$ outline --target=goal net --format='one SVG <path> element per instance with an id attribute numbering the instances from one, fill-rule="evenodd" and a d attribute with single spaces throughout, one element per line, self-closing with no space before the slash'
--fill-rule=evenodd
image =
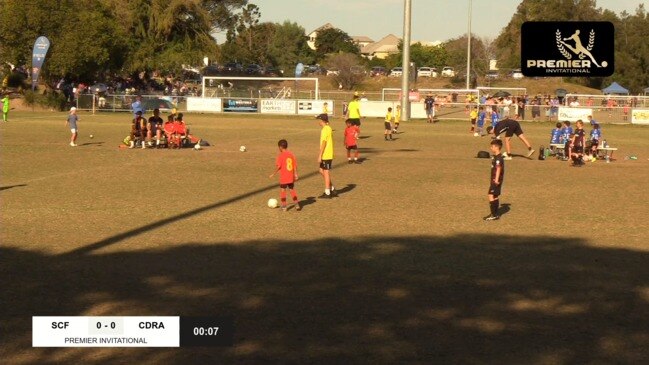
<path id="1" fill-rule="evenodd" d="M 272 77 L 251 77 L 229 76 L 204 76 L 202 79 L 202 97 L 252 98 L 287 99 L 319 99 L 319 78 Z"/>

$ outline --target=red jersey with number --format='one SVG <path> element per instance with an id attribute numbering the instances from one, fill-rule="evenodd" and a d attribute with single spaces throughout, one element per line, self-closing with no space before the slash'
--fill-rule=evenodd
<path id="1" fill-rule="evenodd" d="M 297 167 L 296 157 L 289 151 L 284 151 L 279 154 L 276 160 L 276 165 L 279 169 L 280 179 L 280 184 L 289 184 L 294 183 L 295 179 L 295 171 Z"/>
<path id="2" fill-rule="evenodd" d="M 346 128 L 344 133 L 345 137 L 345 146 L 353 146 L 357 144 L 357 137 L 359 133 L 359 128 L 356 126 L 350 126 Z"/>

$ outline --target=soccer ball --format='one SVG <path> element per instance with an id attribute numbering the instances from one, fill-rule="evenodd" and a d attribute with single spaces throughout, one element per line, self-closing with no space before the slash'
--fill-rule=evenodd
<path id="1" fill-rule="evenodd" d="M 246 152 L 246 150 L 247 150 L 245 146 L 241 145 L 243 146 L 240 146 L 239 151 L 242 152 Z"/>
<path id="2" fill-rule="evenodd" d="M 479 135 L 479 133 L 475 132 L 474 135 L 474 137 L 478 137 Z"/>
<path id="3" fill-rule="evenodd" d="M 278 203 L 277 199 L 272 198 L 268 200 L 267 204 L 269 208 L 276 208 L 278 207 Z"/>
<path id="4" fill-rule="evenodd" d="M 194 147 L 195 150 L 200 150 L 202 149 L 199 143 L 196 143 Z"/>
<path id="5" fill-rule="evenodd" d="M 91 138 L 94 138 L 94 135 L 90 134 L 89 137 L 89 138 L 93 139 Z"/>

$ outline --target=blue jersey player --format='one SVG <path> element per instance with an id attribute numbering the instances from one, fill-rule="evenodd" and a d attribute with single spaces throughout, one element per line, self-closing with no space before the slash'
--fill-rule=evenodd
<path id="1" fill-rule="evenodd" d="M 556 128 L 552 130 L 550 144 L 561 144 L 562 142 L 562 124 L 557 122 L 556 127 Z"/>

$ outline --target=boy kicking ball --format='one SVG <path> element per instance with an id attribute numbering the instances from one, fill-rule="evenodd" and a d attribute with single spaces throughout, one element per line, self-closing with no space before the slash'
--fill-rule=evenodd
<path id="1" fill-rule="evenodd" d="M 287 211 L 287 202 L 286 189 L 290 190 L 290 192 L 294 206 L 296 207 L 296 211 L 300 211 L 301 207 L 298 201 L 297 194 L 294 187 L 294 183 L 298 180 L 297 165 L 295 157 L 288 149 L 288 144 L 286 140 L 283 139 L 278 142 L 278 147 L 280 152 L 276 160 L 276 169 L 270 176 L 272 179 L 276 173 L 280 171 L 280 199 L 282 211 Z"/>
<path id="2" fill-rule="evenodd" d="M 498 215 L 499 203 L 499 198 L 501 191 L 504 175 L 504 158 L 501 153 L 502 145 L 502 140 L 494 139 L 489 146 L 492 153 L 491 176 L 490 185 L 488 193 L 488 197 L 490 206 L 490 214 L 483 219 L 486 221 L 490 221 L 497 220 L 501 217 Z"/>

